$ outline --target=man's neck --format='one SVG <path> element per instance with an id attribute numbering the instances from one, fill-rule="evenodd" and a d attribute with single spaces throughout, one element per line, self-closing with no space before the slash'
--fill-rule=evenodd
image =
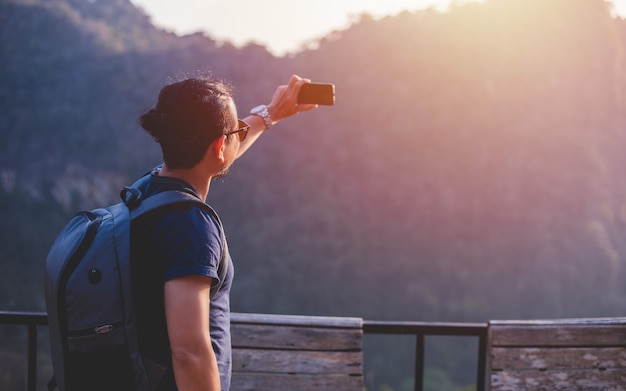
<path id="1" fill-rule="evenodd" d="M 206 200 L 209 190 L 211 181 L 211 177 L 208 177 L 195 167 L 191 169 L 169 169 L 164 163 L 163 166 L 157 175 L 161 176 L 175 178 L 184 181 L 193 187 L 193 188 L 198 194 L 202 200 Z"/>

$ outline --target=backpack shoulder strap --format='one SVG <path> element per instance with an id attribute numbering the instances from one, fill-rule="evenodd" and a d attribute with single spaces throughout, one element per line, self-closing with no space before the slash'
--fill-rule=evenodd
<path id="1" fill-rule="evenodd" d="M 194 205 L 210 212 L 213 216 L 217 218 L 217 214 L 211 207 L 196 196 L 186 192 L 177 190 L 170 190 L 155 194 L 149 197 L 145 198 L 132 199 L 125 202 L 130 211 L 132 219 L 135 219 L 146 213 L 159 208 L 178 203 L 190 203 Z"/>

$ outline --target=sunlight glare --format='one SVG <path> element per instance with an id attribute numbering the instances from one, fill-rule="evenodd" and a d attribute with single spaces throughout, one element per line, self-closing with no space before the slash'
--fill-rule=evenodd
<path id="1" fill-rule="evenodd" d="M 320 0 L 313 2 L 296 2 L 292 0 L 267 0 L 263 2 L 250 2 L 246 0 L 232 0 L 221 2 L 208 2 L 204 0 L 188 0 L 178 3 L 167 0 L 130 0 L 147 13 L 155 24 L 181 35 L 191 34 L 200 31 L 219 41 L 228 41 L 239 47 L 253 42 L 264 45 L 275 54 L 280 55 L 297 50 L 302 44 L 322 37 L 331 32 L 348 28 L 356 16 L 366 13 L 375 18 L 380 18 L 407 10 L 412 11 L 432 7 L 437 10 L 445 10 L 453 3 L 479 2 L 483 0 Z"/>

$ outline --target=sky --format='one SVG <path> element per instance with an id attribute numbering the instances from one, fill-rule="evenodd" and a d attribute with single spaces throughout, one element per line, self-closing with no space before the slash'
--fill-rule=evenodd
<path id="1" fill-rule="evenodd" d="M 280 56 L 290 52 L 295 52 L 304 44 L 326 35 L 330 32 L 347 28 L 355 17 L 365 12 L 376 18 L 393 15 L 404 10 L 416 10 L 431 7 L 445 11 L 453 0 L 318 0 L 310 1 L 286 0 L 130 0 L 134 4 L 144 10 L 151 18 L 155 25 L 178 34 L 183 35 L 201 31 L 212 38 L 221 41 L 228 41 L 237 46 L 242 46 L 248 43 L 256 43 L 265 46 L 273 53 Z M 626 18 L 626 0 L 610 0 L 617 15 Z M 459 3 L 483 1 L 481 0 L 455 0 Z"/>

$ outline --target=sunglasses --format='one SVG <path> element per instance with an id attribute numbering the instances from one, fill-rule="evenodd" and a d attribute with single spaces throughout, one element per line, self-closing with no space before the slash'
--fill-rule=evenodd
<path id="1" fill-rule="evenodd" d="M 247 135 L 250 128 L 250 127 L 247 123 L 242 120 L 238 119 L 238 127 L 240 128 L 225 133 L 225 136 L 229 137 L 229 135 L 237 133 L 239 138 L 239 141 L 242 142 L 244 141 Z"/>

